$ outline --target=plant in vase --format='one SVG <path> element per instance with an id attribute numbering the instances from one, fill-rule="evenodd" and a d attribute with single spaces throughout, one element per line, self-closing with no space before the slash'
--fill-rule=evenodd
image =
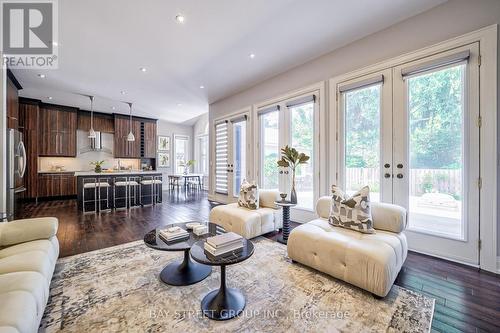
<path id="1" fill-rule="evenodd" d="M 310 157 L 303 153 L 299 153 L 295 148 L 289 147 L 288 145 L 281 149 L 281 159 L 277 161 L 279 167 L 289 168 L 292 172 L 292 185 L 290 199 L 291 203 L 296 204 L 297 202 L 297 196 L 295 188 L 295 184 L 296 168 L 301 164 L 306 164 Z"/>
<path id="2" fill-rule="evenodd" d="M 191 166 L 194 166 L 195 162 L 195 160 L 190 160 L 186 161 L 181 161 L 178 165 L 184 168 L 184 174 L 188 174 Z"/>
<path id="3" fill-rule="evenodd" d="M 103 160 L 101 161 L 96 161 L 90 162 L 90 164 L 95 166 L 94 169 L 95 172 L 97 173 L 101 173 L 102 171 L 102 165 L 103 165 L 105 161 Z"/>

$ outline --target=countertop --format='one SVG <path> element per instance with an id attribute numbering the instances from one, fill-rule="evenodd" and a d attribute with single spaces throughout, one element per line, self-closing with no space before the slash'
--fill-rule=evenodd
<path id="1" fill-rule="evenodd" d="M 76 172 L 77 171 L 38 171 L 38 174 L 72 174 Z"/>
<path id="2" fill-rule="evenodd" d="M 129 170 L 122 170 L 124 171 L 120 171 L 106 172 L 104 171 L 100 173 L 97 173 L 93 171 L 78 171 L 74 172 L 76 177 L 77 176 L 103 176 L 101 177 L 109 176 L 130 175 L 140 175 L 157 174 L 161 174 L 161 171 L 151 171 L 133 170 L 127 171 Z"/>

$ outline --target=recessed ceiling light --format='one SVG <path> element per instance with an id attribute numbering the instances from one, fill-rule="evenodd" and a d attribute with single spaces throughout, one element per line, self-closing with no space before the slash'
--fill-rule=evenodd
<path id="1" fill-rule="evenodd" d="M 38 77 L 41 78 L 46 78 L 46 75 L 44 74 L 38 74 Z"/>
<path id="2" fill-rule="evenodd" d="M 145 72 L 148 70 L 144 67 L 141 67 L 140 70 L 141 72 Z"/>
<path id="3" fill-rule="evenodd" d="M 201 84 L 199 88 L 201 89 L 203 89 L 206 88 L 202 85 Z"/>
<path id="4" fill-rule="evenodd" d="M 177 104 L 178 108 L 179 107 L 183 105 L 180 103 Z"/>
<path id="5" fill-rule="evenodd" d="M 51 96 L 46 97 L 49 99 L 47 100 L 52 100 L 54 98 Z"/>
<path id="6" fill-rule="evenodd" d="M 114 106 L 111 107 L 112 110 L 116 110 L 116 107 Z"/>
<path id="7" fill-rule="evenodd" d="M 122 90 L 122 91 L 119 92 L 123 95 L 127 94 L 126 93 L 126 92 Z"/>
<path id="8" fill-rule="evenodd" d="M 185 17 L 181 14 L 179 14 L 175 16 L 175 20 L 179 23 L 183 23 L 185 21 Z"/>
<path id="9" fill-rule="evenodd" d="M 256 58 L 255 57 L 255 55 L 256 54 L 253 53 L 249 54 L 249 58 L 252 59 Z"/>

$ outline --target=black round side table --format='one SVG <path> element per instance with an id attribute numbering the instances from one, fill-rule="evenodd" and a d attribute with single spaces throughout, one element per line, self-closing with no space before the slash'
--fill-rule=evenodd
<path id="1" fill-rule="evenodd" d="M 203 314 L 212 319 L 221 321 L 230 319 L 239 315 L 245 307 L 246 303 L 245 297 L 240 290 L 226 287 L 226 266 L 238 263 L 250 258 L 254 251 L 254 244 L 245 238 L 242 252 L 234 253 L 227 257 L 216 259 L 205 254 L 204 246 L 205 240 L 196 242 L 191 248 L 190 252 L 193 259 L 201 264 L 221 267 L 221 284 L 219 289 L 209 292 L 203 299 L 201 303 L 201 307 Z"/>
<path id="2" fill-rule="evenodd" d="M 155 229 L 147 233 L 144 237 L 144 241 L 147 246 L 158 250 L 167 251 L 183 251 L 184 255 L 182 260 L 177 260 L 164 267 L 160 274 L 161 281 L 169 285 L 180 286 L 190 285 L 203 280 L 211 273 L 212 269 L 210 265 L 206 265 L 195 262 L 190 258 L 189 252 L 193 244 L 208 237 L 223 233 L 225 232 L 223 228 L 215 224 L 209 223 L 205 223 L 208 227 L 209 233 L 198 236 L 186 227 L 186 223 L 178 223 L 169 225 L 163 228 L 178 226 L 188 231 L 190 237 L 184 241 L 172 242 L 172 243 L 164 241 L 159 235 L 159 229 Z"/>
<path id="3" fill-rule="evenodd" d="M 290 231 L 290 208 L 296 206 L 296 204 L 286 201 L 276 201 L 275 204 L 280 207 L 282 207 L 282 222 L 283 226 L 282 231 L 282 235 L 278 237 L 277 241 L 283 244 L 287 244 L 288 239 Z"/>

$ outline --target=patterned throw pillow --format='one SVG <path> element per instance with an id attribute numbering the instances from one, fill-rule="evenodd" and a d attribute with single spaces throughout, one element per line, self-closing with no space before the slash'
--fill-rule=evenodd
<path id="1" fill-rule="evenodd" d="M 371 212 L 369 194 L 369 187 L 365 186 L 353 195 L 354 196 L 348 197 L 338 186 L 332 185 L 332 204 L 330 213 L 329 222 L 331 225 L 369 234 L 375 233 Z"/>
<path id="2" fill-rule="evenodd" d="M 254 183 L 250 183 L 244 180 L 240 187 L 240 191 L 238 201 L 238 206 L 243 207 L 250 209 L 255 210 L 259 208 L 259 199 L 258 186 Z"/>

